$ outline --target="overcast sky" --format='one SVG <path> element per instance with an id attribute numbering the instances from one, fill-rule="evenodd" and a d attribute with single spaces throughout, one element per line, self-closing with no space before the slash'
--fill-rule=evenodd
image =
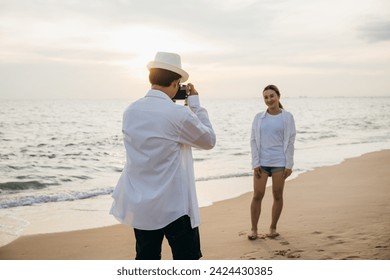
<path id="1" fill-rule="evenodd" d="M 267 84 L 277 84 L 284 96 L 390 96 L 390 0 L 197 0 L 138 0 L 0 0 L 0 98 L 135 98 L 143 96 L 149 87 L 146 65 L 158 51 L 178 52 L 182 57 L 183 68 L 191 74 L 189 81 L 193 82 L 203 96 L 214 97 L 246 97 L 257 96 Z"/>

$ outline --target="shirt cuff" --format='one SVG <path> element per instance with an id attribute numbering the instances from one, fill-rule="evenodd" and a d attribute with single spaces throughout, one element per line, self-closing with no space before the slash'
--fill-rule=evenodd
<path id="1" fill-rule="evenodd" d="M 188 106 L 191 107 L 199 107 L 200 105 L 199 95 L 190 95 L 190 97 L 189 95 L 187 99 L 188 103 Z"/>

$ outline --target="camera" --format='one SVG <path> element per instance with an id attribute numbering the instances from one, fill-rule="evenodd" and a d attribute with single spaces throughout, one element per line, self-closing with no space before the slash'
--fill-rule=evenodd
<path id="1" fill-rule="evenodd" d="M 180 85 L 178 90 L 176 94 L 172 99 L 175 100 L 185 100 L 188 96 L 187 92 L 186 91 L 186 85 Z"/>

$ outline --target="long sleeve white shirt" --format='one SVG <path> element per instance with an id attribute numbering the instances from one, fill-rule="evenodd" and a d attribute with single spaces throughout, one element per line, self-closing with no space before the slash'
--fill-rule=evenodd
<path id="1" fill-rule="evenodd" d="M 123 129 L 124 143 L 126 150 L 126 163 L 112 196 L 114 200 L 110 213 L 116 217 L 121 223 L 126 224 L 138 229 L 153 230 L 162 228 L 183 215 L 189 215 L 193 229 L 200 224 L 200 218 L 195 186 L 195 180 L 191 147 L 196 147 L 202 149 L 210 149 L 214 147 L 216 138 L 206 110 L 200 106 L 198 96 L 188 96 L 188 106 L 177 105 L 163 92 L 156 90 L 150 90 L 145 97 L 131 104 L 125 111 L 123 117 Z"/>
<path id="2" fill-rule="evenodd" d="M 283 145 L 284 153 L 286 161 L 286 168 L 292 169 L 294 162 L 294 146 L 296 131 L 294 119 L 292 114 L 282 109 L 282 114 L 284 130 Z M 266 115 L 266 111 L 257 114 L 254 119 L 252 126 L 250 145 L 251 145 L 252 163 L 252 169 L 256 168 L 260 166 L 261 152 L 261 132 L 261 124 Z"/>

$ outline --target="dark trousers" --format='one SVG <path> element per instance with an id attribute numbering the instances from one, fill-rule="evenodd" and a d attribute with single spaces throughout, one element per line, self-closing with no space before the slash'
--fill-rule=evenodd
<path id="1" fill-rule="evenodd" d="M 154 230 L 146 230 L 134 229 L 136 241 L 136 260 L 161 260 L 161 253 L 163 238 L 166 237 L 170 246 L 174 260 L 197 260 L 201 258 L 202 254 L 200 248 L 200 240 L 198 227 L 192 228 L 189 216 L 185 215 L 174 221 L 162 229 Z"/>

